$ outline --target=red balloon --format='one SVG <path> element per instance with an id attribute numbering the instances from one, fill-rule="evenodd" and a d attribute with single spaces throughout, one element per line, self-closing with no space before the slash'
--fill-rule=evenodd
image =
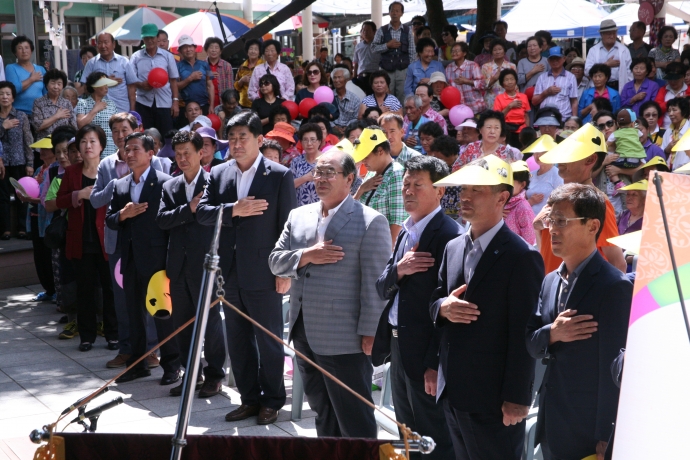
<path id="1" fill-rule="evenodd" d="M 442 103 L 445 107 L 449 109 L 461 104 L 462 98 L 460 91 L 456 87 L 448 86 L 442 90 L 440 97 Z"/>
<path id="2" fill-rule="evenodd" d="M 525 92 L 524 92 L 531 104 L 535 89 L 535 85 L 531 87 L 526 89 Z"/>
<path id="3" fill-rule="evenodd" d="M 208 117 L 212 123 L 212 127 L 215 131 L 219 131 L 221 127 L 221 121 L 219 117 L 215 114 L 209 114 Z"/>
<path id="4" fill-rule="evenodd" d="M 147 80 L 149 84 L 154 88 L 161 88 L 165 86 L 169 82 L 169 78 L 168 74 L 166 70 L 162 68 L 154 68 L 149 72 Z"/>
<path id="5" fill-rule="evenodd" d="M 282 106 L 286 107 L 290 113 L 291 119 L 294 119 L 293 120 L 297 118 L 299 114 L 299 106 L 293 101 L 287 100 L 282 103 Z"/>
<path id="6" fill-rule="evenodd" d="M 308 118 L 308 112 L 314 107 L 318 105 L 316 101 L 312 98 L 304 98 L 299 104 L 299 111 L 303 118 Z"/>

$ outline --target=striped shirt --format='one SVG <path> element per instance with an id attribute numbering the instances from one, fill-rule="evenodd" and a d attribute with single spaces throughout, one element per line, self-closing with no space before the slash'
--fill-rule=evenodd
<path id="1" fill-rule="evenodd" d="M 384 100 L 383 105 L 387 106 L 390 110 L 395 112 L 400 111 L 402 107 L 399 101 L 396 97 L 391 94 L 387 94 Z M 368 107 L 379 107 L 375 95 L 371 95 L 367 96 L 362 100 L 362 104 Z"/>
<path id="2" fill-rule="evenodd" d="M 404 208 L 404 203 L 402 193 L 402 188 L 404 171 L 404 167 L 394 160 L 386 170 L 383 175 L 383 181 L 376 189 L 366 192 L 360 197 L 359 201 L 384 215 L 388 221 L 389 225 L 402 225 L 405 220 L 408 216 Z M 377 174 L 371 170 L 364 178 L 364 181 Z"/>
<path id="3" fill-rule="evenodd" d="M 462 97 L 462 103 L 472 109 L 475 114 L 482 112 L 487 108 L 484 98 L 484 80 L 479 66 L 474 62 L 466 59 L 459 67 L 454 61 L 448 65 L 445 70 L 446 78 L 450 85 L 460 90 Z M 456 79 L 462 77 L 473 81 L 474 85 L 460 85 L 455 82 Z"/>
<path id="4" fill-rule="evenodd" d="M 357 119 L 359 108 L 361 101 L 354 93 L 346 90 L 345 95 L 342 100 L 334 89 L 334 101 L 337 105 L 340 115 L 340 117 L 334 121 L 334 124 L 338 126 L 347 126 L 352 121 Z"/>

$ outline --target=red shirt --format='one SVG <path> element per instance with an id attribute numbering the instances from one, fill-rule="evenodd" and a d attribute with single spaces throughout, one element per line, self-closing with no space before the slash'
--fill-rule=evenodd
<path id="1" fill-rule="evenodd" d="M 219 78 L 214 78 L 210 81 L 212 81 L 214 88 L 214 103 L 216 106 L 221 104 L 221 100 L 219 94 Z M 219 73 L 219 66 L 220 60 L 214 65 L 210 63 L 208 59 L 207 59 L 211 72 Z M 212 110 L 214 107 L 209 108 Z"/>
<path id="2" fill-rule="evenodd" d="M 529 101 L 526 95 L 518 92 L 515 97 L 511 97 L 506 93 L 504 93 L 497 95 L 494 101 L 494 105 L 493 110 L 502 112 L 511 102 L 518 100 L 522 102 L 522 107 L 518 108 L 514 108 L 509 111 L 505 117 L 505 122 L 508 123 L 520 125 L 520 126 L 517 132 L 520 132 L 526 126 L 525 121 L 525 113 L 531 110 Z"/>

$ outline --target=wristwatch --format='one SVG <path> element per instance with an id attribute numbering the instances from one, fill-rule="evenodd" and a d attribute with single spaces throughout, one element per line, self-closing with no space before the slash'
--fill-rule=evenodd
<path id="1" fill-rule="evenodd" d="M 178 101 L 179 103 L 179 98 L 173 98 L 173 101 Z"/>

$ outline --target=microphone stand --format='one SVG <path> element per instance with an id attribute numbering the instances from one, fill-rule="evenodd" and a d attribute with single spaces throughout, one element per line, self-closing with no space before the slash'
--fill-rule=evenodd
<path id="1" fill-rule="evenodd" d="M 196 382 L 196 378 L 200 365 L 201 346 L 208 319 L 208 307 L 211 301 L 212 292 L 217 273 L 219 261 L 218 251 L 219 241 L 222 225 L 223 205 L 219 207 L 214 236 L 209 253 L 206 255 L 203 274 L 201 292 L 196 314 L 195 328 L 192 337 L 192 347 L 189 355 L 183 380 L 183 387 L 175 434 L 172 440 L 173 448 L 171 455 L 171 460 L 180 460 L 183 448 L 188 444 L 185 438 L 189 421 Z"/>

